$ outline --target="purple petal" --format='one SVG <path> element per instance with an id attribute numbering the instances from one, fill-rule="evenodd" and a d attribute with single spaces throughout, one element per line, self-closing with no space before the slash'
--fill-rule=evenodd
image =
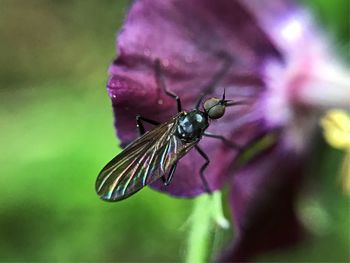
<path id="1" fill-rule="evenodd" d="M 301 182 L 303 175 L 306 155 L 291 151 L 280 144 L 257 158 L 244 168 L 236 173 L 233 179 L 230 200 L 236 229 L 234 242 L 231 248 L 221 259 L 223 261 L 235 262 L 236 261 L 248 261 L 253 259 L 258 253 L 273 249 L 282 248 L 295 243 L 302 238 L 302 231 L 296 216 L 295 207 L 294 209 L 297 193 L 300 188 Z"/>
<path id="2" fill-rule="evenodd" d="M 163 91 L 156 85 L 154 74 L 154 61 L 160 58 L 163 73 L 167 87 L 181 97 L 183 106 L 187 110 L 193 108 L 204 87 L 223 66 L 223 60 L 217 55 L 225 53 L 235 60 L 229 72 L 215 88 L 214 95 L 221 97 L 225 86 L 227 99 L 246 99 L 250 106 L 242 106 L 228 109 L 225 116 L 211 125 L 210 132 L 222 135 L 237 143 L 244 144 L 266 130 L 260 108 L 256 102 L 265 89 L 260 78 L 262 64 L 269 57 L 280 59 L 280 55 L 268 37 L 260 28 L 255 19 L 244 6 L 237 1 L 225 0 L 138 0 L 131 8 L 118 38 L 118 57 L 109 69 L 110 77 L 108 88 L 113 104 L 118 135 L 124 145 L 135 139 L 137 135 L 135 125 L 135 115 L 140 114 L 145 117 L 161 121 L 167 120 L 177 112 L 174 100 L 164 95 Z M 178 196 L 194 196 L 203 192 L 202 182 L 199 178 L 199 170 L 205 160 L 194 151 L 192 151 L 181 160 L 171 185 L 166 187 L 156 182 L 155 187 Z M 219 189 L 226 179 L 229 167 L 237 154 L 221 142 L 210 138 L 204 138 L 199 145 L 208 153 L 211 163 L 206 171 L 211 190 Z"/>

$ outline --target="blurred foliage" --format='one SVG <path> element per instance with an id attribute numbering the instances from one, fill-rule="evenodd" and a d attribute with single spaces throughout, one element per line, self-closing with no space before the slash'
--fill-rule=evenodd
<path id="1" fill-rule="evenodd" d="M 185 252 L 187 232 L 185 226 L 190 214 L 193 201 L 176 199 L 146 188 L 132 198 L 116 204 L 101 202 L 94 192 L 94 181 L 101 167 L 120 150 L 114 132 L 110 102 L 105 90 L 107 66 L 115 56 L 115 36 L 127 8 L 127 0 L 76 0 L 72 1 L 38 0 L 0 0 L 1 15 L 0 20 L 0 146 L 2 150 L 0 157 L 1 168 L 0 187 L 0 261 L 58 261 L 62 262 L 97 261 L 179 261 Z M 301 214 L 310 230 L 316 229 L 309 241 L 290 252 L 268 255 L 264 260 L 280 260 L 285 259 L 309 261 L 348 260 L 349 226 L 348 200 L 339 191 L 335 177 L 340 153 L 326 148 L 323 154 L 322 170 L 317 175 L 318 182 L 301 202 Z M 345 44 L 349 42 L 347 16 L 341 15 L 348 6 L 349 1 L 310 1 L 304 1 L 311 5 L 321 20 L 326 23 L 340 42 Z"/>
<path id="2" fill-rule="evenodd" d="M 328 37 L 332 37 L 331 38 L 337 46 L 338 52 L 344 53 L 349 60 L 349 55 L 348 51 L 349 45 L 350 23 L 349 19 L 350 7 L 350 1 L 346 0 L 336 0 L 332 1 L 326 0 L 300 0 L 300 2 L 310 9 L 314 16 L 322 25 Z"/>
<path id="3" fill-rule="evenodd" d="M 0 186 L 1 191 L 0 206 L 0 261 L 124 261 L 178 260 L 182 249 L 180 241 L 187 235 L 184 231 L 179 230 L 186 220 L 190 212 L 190 202 L 174 199 L 147 189 L 130 199 L 115 205 L 100 201 L 95 193 L 94 183 L 100 168 L 120 150 L 114 133 L 111 105 L 105 89 L 107 67 L 115 55 L 115 35 L 127 7 L 127 1 L 25 1 L 1 0 L 0 78 L 1 84 L 0 94 L 1 102 L 0 118 L 1 122 L 0 141 L 2 152 L 0 156 L 1 169 Z"/>

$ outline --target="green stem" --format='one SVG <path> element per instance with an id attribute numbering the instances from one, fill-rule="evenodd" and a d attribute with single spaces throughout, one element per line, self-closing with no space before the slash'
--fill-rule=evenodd
<path id="1" fill-rule="evenodd" d="M 207 262 L 211 255 L 212 245 L 213 238 L 212 237 L 213 231 L 217 225 L 221 226 L 223 228 L 228 228 L 229 224 L 223 214 L 222 207 L 221 196 L 221 192 L 214 192 L 211 196 L 205 195 L 196 198 L 193 211 L 190 220 L 191 225 L 189 233 L 187 248 L 186 258 L 185 263 L 191 263 L 195 262 L 198 263 L 202 263 Z"/>

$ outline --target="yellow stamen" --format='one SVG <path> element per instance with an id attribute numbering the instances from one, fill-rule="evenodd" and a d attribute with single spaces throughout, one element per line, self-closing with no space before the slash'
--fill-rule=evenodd
<path id="1" fill-rule="evenodd" d="M 345 193 L 350 194 L 350 115 L 346 112 L 338 109 L 334 109 L 327 112 L 321 120 L 321 125 L 323 128 L 325 140 L 333 147 L 337 149 L 343 150 L 345 153 L 345 157 L 343 161 L 340 178 L 342 187 Z"/>

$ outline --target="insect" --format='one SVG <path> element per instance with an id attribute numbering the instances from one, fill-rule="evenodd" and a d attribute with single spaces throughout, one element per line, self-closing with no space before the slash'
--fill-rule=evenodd
<path id="1" fill-rule="evenodd" d="M 233 143 L 222 136 L 213 134 L 206 132 L 211 120 L 220 118 L 224 115 L 226 107 L 236 105 L 241 103 L 225 99 L 225 90 L 221 98 L 212 98 L 208 99 L 204 102 L 202 111 L 200 108 L 204 96 L 213 89 L 213 88 L 226 72 L 231 65 L 231 61 L 228 58 L 223 65 L 223 67 L 213 78 L 198 101 L 195 108 L 190 111 L 183 111 L 180 98 L 166 87 L 165 82 L 161 73 L 161 66 L 158 59 L 155 64 L 155 70 L 158 86 L 164 91 L 166 95 L 176 100 L 178 113 L 164 124 L 141 116 L 136 116 L 136 120 L 140 135 L 141 136 L 132 142 L 119 154 L 115 157 L 102 169 L 97 178 L 96 183 L 96 192 L 103 200 L 110 201 L 117 201 L 125 199 L 160 178 L 165 185 L 169 185 L 172 180 L 179 160 L 184 156 L 193 148 L 202 156 L 205 161 L 200 170 L 200 175 L 205 191 L 209 193 L 211 192 L 210 188 L 203 172 L 209 164 L 209 159 L 205 152 L 197 144 L 203 136 L 211 137 L 222 140 L 227 145 L 235 149 L 240 150 L 240 146 Z M 146 132 L 143 121 L 157 126 L 152 130 Z"/>

